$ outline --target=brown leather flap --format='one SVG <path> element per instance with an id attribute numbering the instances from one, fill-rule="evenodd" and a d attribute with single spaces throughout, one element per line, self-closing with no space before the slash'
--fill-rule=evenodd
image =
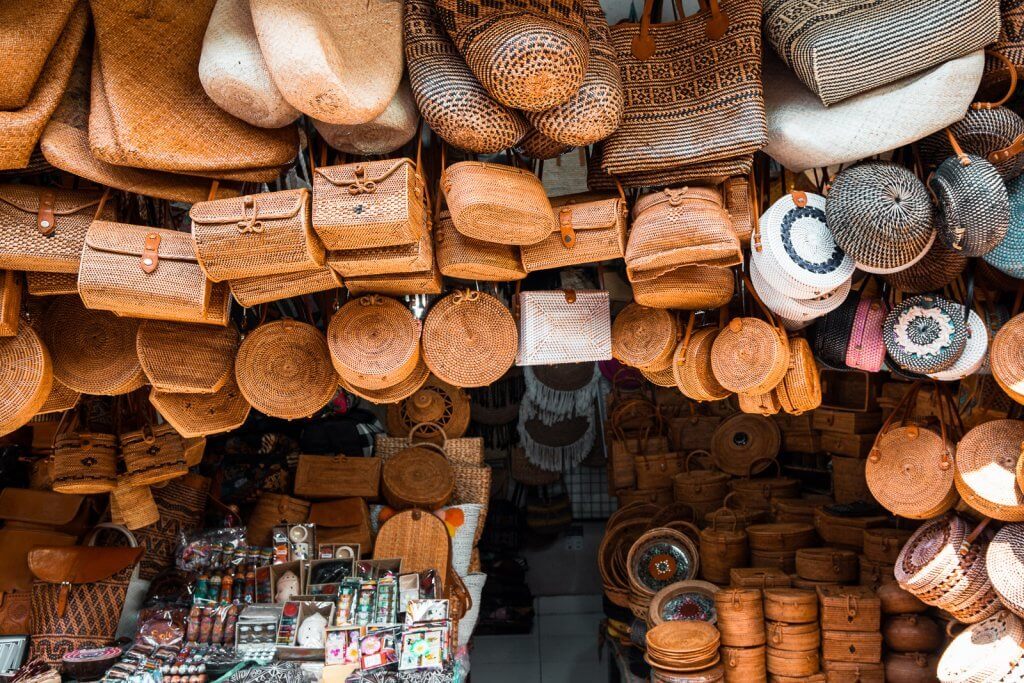
<path id="1" fill-rule="evenodd" d="M 583 193 L 552 198 L 551 202 L 555 215 L 559 216 L 563 208 L 571 209 L 571 226 L 573 230 L 604 229 L 614 227 L 623 216 L 624 204 L 618 197 L 608 197 L 593 193 Z"/>
<path id="2" fill-rule="evenodd" d="M 315 173 L 334 185 L 340 186 L 364 184 L 368 182 L 378 183 L 384 180 L 403 167 L 414 169 L 416 164 L 410 159 L 404 158 L 387 160 L 363 162 L 317 168 Z"/>
<path id="3" fill-rule="evenodd" d="M 133 548 L 80 546 L 60 547 L 47 546 L 34 549 L 29 552 L 28 559 L 29 568 L 35 578 L 44 582 L 56 584 L 64 583 L 79 584 L 102 581 L 135 564 L 141 559 L 144 549 L 140 547 Z"/>
<path id="4" fill-rule="evenodd" d="M 305 189 L 297 189 L 237 197 L 197 203 L 191 207 L 189 214 L 193 222 L 200 224 L 225 224 L 242 222 L 253 218 L 254 210 L 257 218 L 261 220 L 282 220 L 296 216 L 309 201 L 309 191 Z"/>
<path id="5" fill-rule="evenodd" d="M 8 592 L 14 590 L 29 590 L 31 586 L 32 576 L 29 570 L 27 560 L 28 554 L 33 548 L 41 546 L 72 546 L 75 542 L 75 537 L 71 535 L 52 531 L 17 529 L 0 529 L 0 592 Z"/>
<path id="6" fill-rule="evenodd" d="M 70 215 L 81 212 L 95 213 L 95 208 L 98 204 L 101 196 L 99 192 L 85 191 L 62 190 L 54 188 L 45 188 L 53 194 L 54 200 L 52 211 L 55 216 Z M 45 189 L 26 185 L 0 185 L 0 201 L 30 215 L 29 219 L 34 225 L 39 209 L 40 191 Z"/>
<path id="7" fill-rule="evenodd" d="M 58 527 L 72 524 L 85 502 L 84 496 L 64 494 L 47 491 L 8 487 L 0 491 L 0 519 L 9 521 Z"/>
<path id="8" fill-rule="evenodd" d="M 319 526 L 335 528 L 360 526 L 369 523 L 369 513 L 368 508 L 363 498 L 354 497 L 312 504 L 308 521 Z"/>
<path id="9" fill-rule="evenodd" d="M 92 222 L 86 234 L 85 242 L 88 247 L 100 251 L 141 258 L 145 249 L 147 234 L 156 233 L 161 237 L 158 251 L 159 259 L 192 262 L 198 263 L 190 233 L 165 229 L 98 220 Z"/>

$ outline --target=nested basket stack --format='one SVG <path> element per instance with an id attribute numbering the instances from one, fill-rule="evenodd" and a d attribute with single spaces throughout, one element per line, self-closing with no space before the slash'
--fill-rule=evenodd
<path id="1" fill-rule="evenodd" d="M 658 591 L 678 581 L 694 579 L 699 568 L 699 552 L 697 546 L 686 533 L 667 527 L 656 527 L 640 535 L 629 549 L 626 556 L 629 596 L 629 608 L 637 619 L 646 619 L 650 612 L 651 603 Z"/>
<path id="2" fill-rule="evenodd" d="M 751 525 L 746 528 L 749 539 L 751 567 L 773 567 L 790 574 L 796 572 L 796 554 L 799 549 L 817 545 L 817 535 L 813 526 L 809 524 L 793 523 L 769 523 Z"/>
<path id="3" fill-rule="evenodd" d="M 823 667 L 827 673 L 834 672 L 838 673 L 859 670 L 863 679 L 883 683 L 881 618 L 880 600 L 872 589 L 861 586 L 827 586 L 818 588 L 821 618 Z"/>
<path id="4" fill-rule="evenodd" d="M 666 683 L 679 680 L 697 680 L 709 682 L 723 679 L 720 665 L 720 634 L 713 625 L 700 621 L 668 621 L 651 629 L 646 635 L 646 650 L 645 661 L 653 667 L 651 680 Z"/>
<path id="5" fill-rule="evenodd" d="M 820 671 L 819 649 L 821 635 L 818 620 L 818 602 L 815 593 L 807 590 L 790 588 L 769 588 L 764 591 L 764 604 L 766 643 L 767 670 L 774 677 L 781 676 L 795 678 L 809 677 Z"/>
<path id="6" fill-rule="evenodd" d="M 717 626 L 721 635 L 721 654 L 726 683 L 763 683 L 768 680 L 765 665 L 765 628 L 762 590 L 755 588 L 730 588 L 719 591 L 714 597 L 718 617 Z"/>

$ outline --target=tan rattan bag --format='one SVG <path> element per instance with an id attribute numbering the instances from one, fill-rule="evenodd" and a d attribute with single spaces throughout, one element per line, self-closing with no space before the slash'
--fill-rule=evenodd
<path id="1" fill-rule="evenodd" d="M 25 273 L 28 294 L 35 296 L 52 296 L 68 294 L 77 294 L 77 273 L 50 273 L 31 271 Z"/>
<path id="2" fill-rule="evenodd" d="M 680 335 L 679 325 L 675 314 L 663 309 L 651 308 L 632 303 L 628 305 L 617 314 L 611 328 L 612 353 L 615 358 L 624 364 L 652 372 L 658 372 L 670 367 Z"/>
<path id="3" fill-rule="evenodd" d="M 551 204 L 558 218 L 558 228 L 539 243 L 522 246 L 522 260 L 527 272 L 600 262 L 624 257 L 627 229 L 628 205 L 620 188 L 620 196 L 613 197 L 591 194 L 570 195 L 553 198 Z"/>
<path id="4" fill-rule="evenodd" d="M 54 385 L 53 368 L 50 355 L 39 336 L 28 324 L 22 324 L 16 336 L 0 337 L 0 434 L 10 433 L 27 423 L 42 408 Z"/>
<path id="5" fill-rule="evenodd" d="M 479 387 L 488 385 L 498 380 L 512 367 L 518 348 L 518 331 L 512 315 L 503 303 L 492 295 L 469 289 L 457 291 L 434 304 L 424 321 L 422 333 L 422 352 L 424 361 L 434 375 L 452 385 L 462 387 Z"/>
<path id="6" fill-rule="evenodd" d="M 700 265 L 698 264 L 679 267 L 652 278 L 631 282 L 634 299 L 638 304 L 658 308 L 693 310 L 702 310 L 718 308 L 727 304 L 733 298 L 735 287 L 735 279 L 732 269 L 725 267 Z"/>
<path id="7" fill-rule="evenodd" d="M 412 374 L 420 357 L 421 324 L 407 307 L 396 300 L 376 295 L 370 295 L 348 302 L 332 317 L 327 330 L 327 341 L 330 351 L 330 357 L 339 375 L 349 383 L 369 389 L 382 389 L 393 386 Z"/>
<path id="8" fill-rule="evenodd" d="M 776 388 L 776 394 L 783 410 L 788 413 L 798 415 L 818 408 L 822 401 L 822 393 L 819 369 L 809 344 L 805 338 L 797 337 L 789 341 L 791 357 L 788 369 L 783 379 Z"/>
<path id="9" fill-rule="evenodd" d="M 382 494 L 390 506 L 396 509 L 418 508 L 426 510 L 435 510 L 447 504 L 451 499 L 455 486 L 454 474 L 441 446 L 421 443 L 403 450 L 391 457 L 385 462 L 381 472 L 381 484 Z"/>
<path id="10" fill-rule="evenodd" d="M 88 420 L 88 407 L 83 405 L 71 412 L 71 421 L 65 425 L 68 413 L 63 414 L 54 436 L 53 447 L 53 490 L 62 493 L 84 495 L 111 492 L 117 484 L 117 438 L 114 434 L 91 431 Z"/>
<path id="11" fill-rule="evenodd" d="M 178 393 L 168 393 L 152 390 L 149 397 L 150 402 L 160 413 L 184 438 L 188 439 L 226 432 L 242 426 L 251 411 L 251 406 L 239 389 L 233 367 L 225 385 L 212 394 Z"/>
<path id="12" fill-rule="evenodd" d="M 161 392 L 211 394 L 224 386 L 233 370 L 234 359 L 239 342 L 238 330 L 233 326 L 218 327 L 147 320 L 139 325 L 136 340 L 136 348 L 141 366 L 154 390 Z"/>
<path id="13" fill-rule="evenodd" d="M 324 248 L 311 228 L 308 191 L 303 188 L 196 203 L 190 210 L 195 251 L 208 278 L 215 282 L 236 279 L 315 270 L 324 265 Z"/>
<path id="14" fill-rule="evenodd" d="M 713 344 L 720 331 L 718 327 L 705 327 L 694 331 L 695 315 L 691 312 L 683 338 L 674 351 L 672 363 L 675 384 L 684 395 L 693 400 L 700 401 L 715 401 L 727 398 L 732 393 L 720 385 L 714 375 L 711 363 L 711 352 Z"/>
<path id="15" fill-rule="evenodd" d="M 733 318 L 721 331 L 713 343 L 711 355 L 712 367 L 716 378 L 723 387 L 737 393 L 756 394 L 765 394 L 775 389 L 785 376 L 790 364 L 790 352 L 788 335 L 784 327 L 776 322 L 773 315 L 764 305 L 748 282 L 747 289 L 763 311 L 767 321 L 751 317 Z"/>
<path id="16" fill-rule="evenodd" d="M 442 290 L 442 275 L 435 259 L 431 259 L 426 270 L 421 272 L 382 274 L 366 276 L 358 276 L 345 278 L 345 285 L 351 295 L 358 296 L 374 293 L 390 296 L 399 296 L 423 294 L 440 294 Z"/>
<path id="17" fill-rule="evenodd" d="M 435 247 L 438 266 L 444 276 L 468 280 L 506 282 L 524 279 L 527 274 L 522 262 L 520 247 L 514 245 L 498 244 L 491 242 L 485 242 L 467 237 L 455 229 L 449 211 L 445 210 L 439 214 L 435 234 Z"/>
<path id="18" fill-rule="evenodd" d="M 23 287 L 20 273 L 10 270 L 0 272 L 0 337 L 16 335 L 21 327 L 20 322 Z"/>
<path id="19" fill-rule="evenodd" d="M 382 462 L 382 458 L 372 457 L 322 456 L 301 454 L 299 458 L 295 478 L 294 489 L 296 494 L 310 499 L 328 499 L 350 497 L 359 497 L 370 500 L 377 498 L 379 494 Z"/>
<path id="20" fill-rule="evenodd" d="M 119 439 L 120 452 L 124 460 L 126 471 L 124 481 L 132 486 L 153 485 L 183 476 L 189 471 L 185 456 L 183 439 L 170 424 L 153 425 L 147 413 L 151 409 L 147 405 L 141 412 L 144 416 L 141 428 L 120 434 Z"/>
<path id="21" fill-rule="evenodd" d="M 417 241 L 413 244 L 345 250 L 335 250 L 327 252 L 327 264 L 348 281 L 351 278 L 380 275 L 394 276 L 400 274 L 420 274 L 431 270 L 434 266 L 434 248 L 428 217 L 427 224 Z"/>
<path id="22" fill-rule="evenodd" d="M 230 291 L 237 302 L 244 307 L 251 307 L 268 302 L 325 291 L 343 286 L 342 278 L 328 266 L 320 269 L 258 277 L 235 279 L 229 281 Z"/>

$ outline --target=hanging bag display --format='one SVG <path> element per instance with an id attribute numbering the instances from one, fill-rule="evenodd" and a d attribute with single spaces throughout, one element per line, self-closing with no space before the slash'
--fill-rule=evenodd
<path id="1" fill-rule="evenodd" d="M 611 327 L 609 295 L 607 291 L 565 291 L 529 291 L 517 293 L 515 301 L 518 310 L 519 340 L 516 366 L 590 362 L 612 359 Z"/>
<path id="2" fill-rule="evenodd" d="M 919 295 L 905 300 L 887 315 L 883 328 L 883 337 L 888 354 L 899 367 L 910 372 L 924 374 L 940 372 L 953 366 L 963 353 L 967 340 L 968 313 L 963 306 L 937 296 Z"/>
<path id="3" fill-rule="evenodd" d="M 368 389 L 382 389 L 394 386 L 413 373 L 421 356 L 420 338 L 422 326 L 409 309 L 397 300 L 377 295 L 369 295 L 348 302 L 332 317 L 327 330 L 327 342 L 332 363 L 343 379 L 356 386 Z"/>
<path id="4" fill-rule="evenodd" d="M 732 393 L 723 387 L 714 376 L 711 360 L 711 355 L 713 344 L 721 328 L 712 326 L 694 330 L 695 315 L 691 312 L 683 338 L 673 353 L 672 366 L 675 384 L 684 395 L 695 401 L 718 401 L 726 398 Z"/>
<path id="5" fill-rule="evenodd" d="M 784 327 L 777 323 L 747 280 L 747 289 L 758 304 L 768 321 L 752 317 L 733 318 L 719 333 L 712 346 L 711 361 L 715 377 L 724 388 L 738 393 L 763 394 L 772 390 L 783 380 L 790 362 L 790 353 L 788 335 Z"/>
<path id="6" fill-rule="evenodd" d="M 644 370 L 656 372 L 669 367 L 680 336 L 678 321 L 674 314 L 663 309 L 649 308 L 633 303 L 623 308 L 615 318 L 611 328 L 613 356 L 624 364 Z"/>
<path id="7" fill-rule="evenodd" d="M 497 298 L 487 293 L 467 289 L 455 292 L 434 304 L 423 323 L 422 338 L 422 350 L 423 360 L 432 373 L 441 380 L 458 387 L 483 387 L 497 381 L 513 366 L 518 348 L 518 331 L 513 317 L 506 306 Z"/>
<path id="8" fill-rule="evenodd" d="M 619 197 L 602 197 L 591 194 L 571 195 L 553 198 L 551 204 L 558 219 L 558 228 L 545 239 L 537 243 L 521 247 L 523 264 L 527 272 L 594 263 L 623 257 L 625 253 L 627 233 L 628 205 L 621 187 Z"/>

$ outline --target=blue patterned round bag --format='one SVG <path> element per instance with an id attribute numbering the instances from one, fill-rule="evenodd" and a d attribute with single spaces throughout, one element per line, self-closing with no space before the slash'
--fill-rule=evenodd
<path id="1" fill-rule="evenodd" d="M 1007 187 L 1010 203 L 1010 224 L 1006 235 L 999 245 L 982 257 L 985 261 L 1002 272 L 1015 278 L 1024 279 L 1024 175 L 1007 182 Z"/>

